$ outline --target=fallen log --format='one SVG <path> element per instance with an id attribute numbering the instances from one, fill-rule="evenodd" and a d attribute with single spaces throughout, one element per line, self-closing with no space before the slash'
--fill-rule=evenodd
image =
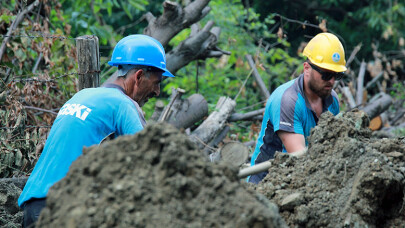
<path id="1" fill-rule="evenodd" d="M 369 128 L 373 131 L 379 130 L 380 129 L 384 126 L 387 125 L 388 121 L 388 117 L 386 113 L 387 112 L 382 113 L 382 114 L 375 117 L 370 120 Z"/>
<path id="2" fill-rule="evenodd" d="M 392 97 L 384 93 L 381 93 L 372 99 L 370 101 L 365 107 L 359 109 L 367 113 L 368 117 L 371 119 L 372 119 L 377 116 L 384 112 L 384 111 L 388 109 L 392 102 Z"/>
<path id="3" fill-rule="evenodd" d="M 219 152 L 220 154 L 221 160 L 227 163 L 238 167 L 245 163 L 247 159 L 249 154 L 249 150 L 247 146 L 246 147 L 243 143 L 237 142 L 229 142 L 224 145 L 224 146 L 220 148 Z"/>
<path id="4" fill-rule="evenodd" d="M 228 97 L 220 97 L 215 109 L 201 125 L 190 134 L 190 139 L 195 142 L 200 149 L 203 149 L 223 128 L 227 120 L 233 111 L 236 105 L 235 101 Z"/>
<path id="5" fill-rule="evenodd" d="M 175 126 L 176 128 L 181 129 L 181 128 L 186 129 L 193 126 L 193 124 L 201 120 L 208 115 L 208 106 L 207 102 L 204 97 L 200 94 L 193 94 L 188 98 L 184 100 L 179 98 L 173 105 L 169 115 L 165 121 Z"/>
<path id="6" fill-rule="evenodd" d="M 226 136 L 230 129 L 231 128 L 227 125 L 224 126 L 224 127 L 219 133 L 204 149 L 204 153 L 208 156 L 213 149 L 211 149 L 217 147 L 217 146 Z"/>

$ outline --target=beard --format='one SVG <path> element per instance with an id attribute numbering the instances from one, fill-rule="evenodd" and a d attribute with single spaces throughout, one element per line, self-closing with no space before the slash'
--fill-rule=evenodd
<path id="1" fill-rule="evenodd" d="M 323 83 L 321 82 L 317 84 L 316 78 L 315 80 L 313 77 L 313 75 L 311 75 L 311 77 L 309 81 L 309 89 L 313 91 L 316 95 L 323 99 L 324 99 L 330 96 L 331 94 L 331 93 L 333 85 L 328 82 L 323 81 L 323 82 L 328 84 L 324 85 L 318 85 Z M 325 86 L 326 86 L 330 86 L 332 88 L 330 89 L 325 88 Z"/>

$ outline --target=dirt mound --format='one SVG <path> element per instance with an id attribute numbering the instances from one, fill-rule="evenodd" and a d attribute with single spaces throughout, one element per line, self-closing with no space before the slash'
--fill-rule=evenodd
<path id="1" fill-rule="evenodd" d="M 145 130 L 133 136 L 127 136 L 105 143 L 98 147 L 92 147 L 84 151 L 84 155 L 74 162 L 66 178 L 54 185 L 49 192 L 47 200 L 47 206 L 40 215 L 38 227 L 193 227 L 285 227 L 285 223 L 278 213 L 277 207 L 263 196 L 253 191 L 245 189 L 236 176 L 238 169 L 220 165 L 208 163 L 185 135 L 167 124 L 149 125 Z"/>
<path id="2" fill-rule="evenodd" d="M 392 139 L 382 138 L 374 138 L 368 127 L 368 119 L 363 112 L 348 112 L 340 114 L 336 117 L 329 113 L 322 114 L 317 127 L 313 129 L 309 138 L 308 153 L 300 158 L 290 156 L 286 154 L 277 153 L 268 174 L 262 182 L 254 188 L 280 207 L 280 213 L 290 227 L 403 227 L 405 219 L 404 197 L 405 183 L 405 138 Z"/>
<path id="3" fill-rule="evenodd" d="M 8 228 L 17 227 L 21 227 L 22 221 L 23 213 L 18 206 L 17 202 L 18 198 L 21 193 L 21 189 L 15 186 L 14 184 L 5 182 L 0 182 L 0 227 Z"/>

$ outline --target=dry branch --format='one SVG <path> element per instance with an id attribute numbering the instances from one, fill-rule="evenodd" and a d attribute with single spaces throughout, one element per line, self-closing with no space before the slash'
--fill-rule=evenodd
<path id="1" fill-rule="evenodd" d="M 209 13 L 211 9 L 207 6 L 210 0 L 196 0 L 189 3 L 186 7 L 182 8 L 178 3 L 169 1 L 165 1 L 163 4 L 164 12 L 158 19 L 150 12 L 145 15 L 148 25 L 144 30 L 144 34 L 151 36 L 155 38 L 161 42 L 163 46 L 166 46 L 169 41 L 176 35 L 184 29 L 189 27 L 193 24 L 199 21 L 203 18 Z"/>
<path id="2" fill-rule="evenodd" d="M 216 46 L 220 33 L 220 28 L 216 27 L 213 27 L 214 23 L 213 21 L 209 21 L 204 27 L 203 29 L 199 31 L 192 35 L 182 42 L 171 51 L 167 55 L 167 67 L 170 72 L 174 73 L 194 60 L 204 59 L 212 57 L 219 57 L 225 54 L 230 54 L 230 52 L 223 51 Z"/>
<path id="3" fill-rule="evenodd" d="M 256 66 L 251 55 L 246 55 L 246 60 L 247 58 L 248 63 L 252 69 L 253 70 L 253 74 L 257 83 L 258 83 L 260 91 L 263 97 L 263 98 L 267 100 L 270 96 L 270 94 L 265 85 L 261 77 L 256 68 Z"/>
<path id="4" fill-rule="evenodd" d="M 367 83 L 365 88 L 368 89 L 371 87 L 380 80 L 383 76 L 383 71 L 381 72 L 369 82 Z"/>
<path id="5" fill-rule="evenodd" d="M 262 108 L 262 109 L 257 110 L 246 113 L 240 114 L 242 113 L 234 113 L 229 117 L 228 121 L 231 122 L 247 120 L 250 120 L 255 117 L 264 113 L 265 109 L 266 108 Z"/>
<path id="6" fill-rule="evenodd" d="M 18 14 L 16 18 L 13 22 L 9 28 L 7 33 L 1 45 L 0 50 L 0 63 L 1 61 L 6 49 L 6 45 L 8 42 L 12 33 L 18 26 L 22 21 L 27 13 L 28 13 L 34 9 L 34 7 L 38 6 L 39 2 L 39 0 L 37 0 L 31 4 L 25 9 L 19 13 Z"/>
<path id="7" fill-rule="evenodd" d="M 360 50 L 362 45 L 362 43 L 361 43 L 357 45 L 352 52 L 346 63 L 346 67 L 348 67 L 349 68 L 351 63 L 354 59 L 356 55 Z"/>

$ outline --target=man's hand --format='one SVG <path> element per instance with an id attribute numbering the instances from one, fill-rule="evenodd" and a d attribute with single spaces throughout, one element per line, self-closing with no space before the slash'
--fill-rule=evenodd
<path id="1" fill-rule="evenodd" d="M 301 155 L 306 153 L 305 140 L 304 136 L 300 134 L 283 131 L 279 130 L 277 133 L 285 147 L 288 153 L 290 153 L 296 155 Z"/>

